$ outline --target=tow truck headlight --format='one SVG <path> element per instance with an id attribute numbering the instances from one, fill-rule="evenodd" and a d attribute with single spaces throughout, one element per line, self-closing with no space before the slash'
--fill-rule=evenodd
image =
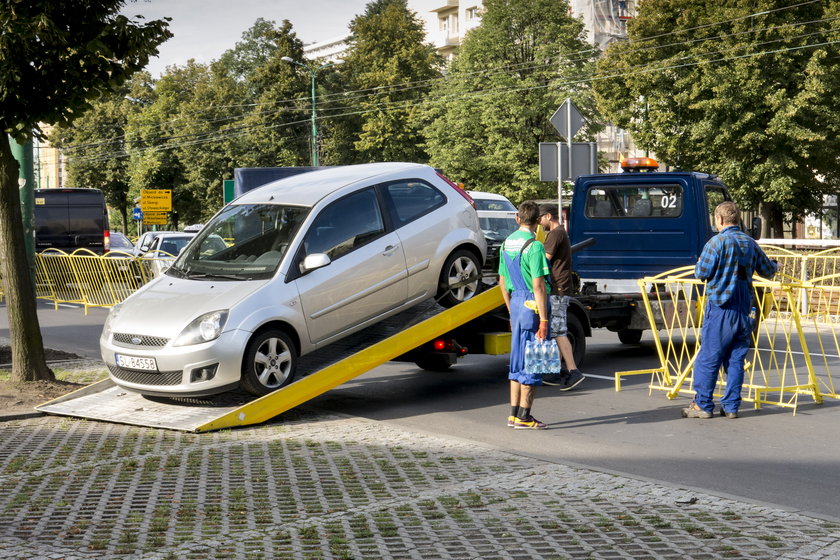
<path id="1" fill-rule="evenodd" d="M 212 341 L 220 336 L 228 316 L 228 310 L 221 310 L 207 313 L 198 317 L 189 324 L 179 335 L 173 343 L 173 346 L 185 346 Z"/>

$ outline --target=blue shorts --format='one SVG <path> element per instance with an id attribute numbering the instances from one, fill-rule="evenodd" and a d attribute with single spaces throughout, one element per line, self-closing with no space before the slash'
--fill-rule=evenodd
<path id="1" fill-rule="evenodd" d="M 550 334 L 551 338 L 566 336 L 568 331 L 567 322 L 567 311 L 569 304 L 569 296 L 564 296 L 550 295 Z"/>
<path id="2" fill-rule="evenodd" d="M 534 386 L 538 386 L 542 385 L 542 374 L 530 374 L 523 372 L 519 373 L 509 373 L 509 379 L 517 382 L 523 385 Z"/>

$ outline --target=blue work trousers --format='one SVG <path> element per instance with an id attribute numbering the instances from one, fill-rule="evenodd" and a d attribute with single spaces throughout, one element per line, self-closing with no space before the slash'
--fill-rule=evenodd
<path id="1" fill-rule="evenodd" d="M 752 321 L 749 315 L 751 299 L 744 299 L 750 292 L 746 290 L 736 290 L 738 292 L 747 291 L 738 295 L 721 307 L 711 304 L 707 305 L 701 332 L 701 347 L 694 365 L 693 376 L 693 387 L 696 392 L 695 401 L 698 407 L 708 412 L 714 412 L 713 394 L 721 365 L 726 373 L 726 387 L 720 404 L 725 412 L 737 412 L 741 402 L 741 391 L 744 375 L 744 361 L 749 350 L 752 330 Z"/>

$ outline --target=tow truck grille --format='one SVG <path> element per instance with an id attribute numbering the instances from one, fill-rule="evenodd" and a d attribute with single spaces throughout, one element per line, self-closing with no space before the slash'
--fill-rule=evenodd
<path id="1" fill-rule="evenodd" d="M 158 372 L 154 373 L 132 370 L 109 364 L 108 367 L 112 375 L 117 378 L 124 381 L 137 384 L 166 386 L 171 385 L 178 385 L 182 379 L 182 371 L 174 371 Z"/>
<path id="2" fill-rule="evenodd" d="M 139 335 L 124 333 L 113 333 L 113 342 L 121 346 L 134 347 L 163 347 L 168 343 L 169 339 L 167 338 L 143 335 Z"/>

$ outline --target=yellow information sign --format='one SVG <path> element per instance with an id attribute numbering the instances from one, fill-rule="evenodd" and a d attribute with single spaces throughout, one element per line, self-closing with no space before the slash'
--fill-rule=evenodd
<path id="1" fill-rule="evenodd" d="M 140 205 L 144 213 L 149 212 L 167 212 L 172 210 L 171 193 L 171 189 L 142 189 Z"/>
<path id="2" fill-rule="evenodd" d="M 143 220 L 144 224 L 149 225 L 166 225 L 168 221 L 167 212 L 152 212 L 144 212 L 143 216 Z"/>

